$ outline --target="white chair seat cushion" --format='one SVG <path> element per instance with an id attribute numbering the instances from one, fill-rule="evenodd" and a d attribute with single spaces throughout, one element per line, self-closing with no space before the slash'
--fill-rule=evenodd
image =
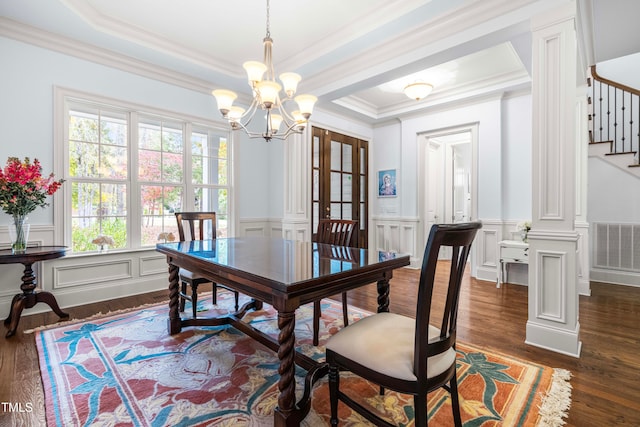
<path id="1" fill-rule="evenodd" d="M 193 280 L 195 279 L 199 279 L 202 277 L 200 276 L 195 274 L 188 270 L 181 268 L 179 270 L 179 276 L 182 278 Z"/>
<path id="2" fill-rule="evenodd" d="M 414 369 L 415 319 L 393 313 L 384 313 L 370 315 L 342 329 L 328 340 L 325 347 L 370 369 L 388 376 L 405 380 L 413 381 L 417 380 Z M 455 349 L 451 348 L 445 352 L 429 358 L 427 365 L 427 377 L 431 378 L 445 371 L 455 362 L 456 354 Z M 440 332 L 436 327 L 429 325 L 429 338 L 436 338 Z"/>

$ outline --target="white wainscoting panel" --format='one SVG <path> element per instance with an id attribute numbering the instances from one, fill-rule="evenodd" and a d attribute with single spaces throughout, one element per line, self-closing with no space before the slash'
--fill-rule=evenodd
<path id="1" fill-rule="evenodd" d="M 168 273 L 168 268 L 166 255 L 158 254 L 157 255 L 141 256 L 139 259 L 139 266 L 140 276 L 145 276 Z"/>
<path id="2" fill-rule="evenodd" d="M 280 224 L 281 230 L 279 235 L 288 240 L 303 241 L 311 241 L 310 226 L 309 221 L 303 218 L 297 217 L 290 217 L 292 218 L 285 217 Z M 273 232 L 277 234 L 277 223 L 273 222 L 272 227 Z"/>
<path id="3" fill-rule="evenodd" d="M 561 251 L 539 250 L 534 254 L 538 257 L 537 265 L 538 271 L 537 271 L 539 291 L 536 294 L 536 315 L 538 318 L 560 323 L 565 323 L 566 319 L 565 305 L 566 297 L 566 286 L 565 284 L 567 280 L 566 265 L 567 254 Z"/>
<path id="4" fill-rule="evenodd" d="M 270 227 L 269 220 L 265 218 L 241 218 L 239 221 L 239 236 L 270 236 Z"/>
<path id="5" fill-rule="evenodd" d="M 502 234 L 503 222 L 496 220 L 482 220 L 483 227 L 478 232 L 474 241 L 475 257 L 472 257 L 472 262 L 476 264 L 472 266 L 472 270 L 475 266 L 475 274 L 478 279 L 489 281 L 495 283 L 497 278 L 498 258 L 498 243 L 501 239 Z"/>
<path id="6" fill-rule="evenodd" d="M 590 251 L 589 244 L 590 242 L 589 223 L 580 221 L 576 221 L 575 225 L 575 229 L 579 236 L 577 247 L 577 256 L 578 264 L 577 268 L 578 280 L 578 292 L 580 295 L 591 296 L 590 283 Z M 638 277 L 640 280 L 640 273 Z"/>
<path id="7" fill-rule="evenodd" d="M 111 281 L 124 280 L 133 278 L 132 263 L 132 259 L 119 259 L 107 258 L 106 254 L 101 254 L 101 257 L 92 257 L 92 262 L 84 262 L 80 264 L 68 265 L 59 265 L 53 266 L 53 289 L 62 289 L 71 287 L 93 285 Z"/>
<path id="8" fill-rule="evenodd" d="M 56 298 L 60 307 L 66 308 L 139 294 L 168 288 L 168 270 L 165 257 L 153 249 L 137 251 L 113 251 L 103 254 L 69 255 L 59 259 L 41 262 L 34 264 L 38 288 L 52 293 Z M 8 313 L 13 295 L 19 292 L 20 280 L 22 273 L 22 265 L 1 265 L 0 270 L 0 313 Z M 50 311 L 46 304 L 38 304 L 34 307 L 23 311 L 23 316 Z M 54 244 L 47 240 L 46 245 Z M 68 310 L 73 317 L 73 310 Z"/>
<path id="9" fill-rule="evenodd" d="M 419 267 L 421 262 L 422 252 L 418 247 L 419 238 L 417 227 L 419 222 L 417 218 L 379 217 L 372 218 L 374 241 L 369 243 L 369 247 L 381 251 L 388 251 L 397 252 L 410 255 L 411 263 L 411 267 Z"/>

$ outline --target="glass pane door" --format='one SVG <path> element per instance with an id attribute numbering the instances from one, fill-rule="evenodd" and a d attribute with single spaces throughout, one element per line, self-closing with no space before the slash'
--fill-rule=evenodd
<path id="1" fill-rule="evenodd" d="M 360 247 L 367 247 L 367 224 L 368 220 L 367 197 L 367 142 L 355 138 L 318 128 L 313 128 L 312 151 L 312 231 L 315 239 L 319 218 L 326 218 L 357 220 L 358 224 L 353 243 Z"/>

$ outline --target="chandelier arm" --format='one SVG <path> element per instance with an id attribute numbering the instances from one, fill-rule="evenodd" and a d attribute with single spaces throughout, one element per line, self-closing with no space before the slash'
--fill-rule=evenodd
<path id="1" fill-rule="evenodd" d="M 247 110 L 240 116 L 240 120 L 245 118 L 248 117 L 247 121 L 246 121 L 245 125 L 247 125 L 250 123 L 258 109 L 258 103 L 255 97 Z"/>
<path id="2" fill-rule="evenodd" d="M 272 108 L 277 110 L 283 118 L 283 120 L 287 126 L 289 126 L 291 122 L 296 122 L 295 118 L 287 111 L 283 103 L 290 100 L 290 98 L 286 98 L 282 101 L 278 95 L 277 101 L 275 106 Z"/>
<path id="3" fill-rule="evenodd" d="M 231 128 L 235 131 L 236 130 L 242 129 L 245 133 L 250 139 L 263 138 L 263 134 L 262 133 L 254 132 L 250 131 L 245 125 L 239 122 L 237 122 L 233 125 L 236 127 Z"/>
<path id="4" fill-rule="evenodd" d="M 297 124 L 293 122 L 286 130 L 283 134 L 278 137 L 278 139 L 282 139 L 283 140 L 285 139 L 293 133 L 300 134 L 302 133 L 303 129 L 296 129 Z"/>
<path id="5" fill-rule="evenodd" d="M 283 105 L 281 105 L 278 109 L 283 117 L 283 121 L 288 124 L 287 125 L 291 122 L 295 123 L 296 121 L 294 117 L 285 109 Z"/>

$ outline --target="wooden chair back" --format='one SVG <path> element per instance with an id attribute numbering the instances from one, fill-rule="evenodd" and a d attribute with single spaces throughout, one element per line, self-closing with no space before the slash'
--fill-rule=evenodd
<path id="1" fill-rule="evenodd" d="M 315 241 L 318 243 L 326 243 L 341 246 L 350 246 L 353 232 L 357 224 L 357 220 L 327 219 L 321 219 L 319 222 Z"/>
<path id="2" fill-rule="evenodd" d="M 197 240 L 216 239 L 216 212 L 177 212 L 175 214 L 178 226 L 179 240 L 182 241 Z"/>
<path id="3" fill-rule="evenodd" d="M 482 226 L 480 222 L 464 223 L 432 226 L 425 249 L 419 282 L 416 310 L 416 336 L 414 354 L 414 372 L 418 378 L 427 378 L 427 358 L 442 353 L 455 346 L 458 302 L 463 275 L 472 244 L 478 230 Z M 446 287 L 446 298 L 440 319 L 439 313 L 432 313 L 432 303 L 436 271 L 441 247 L 449 247 L 451 254 L 450 265 Z M 430 318 L 433 325 L 440 329 L 440 336 L 436 339 L 429 339 L 428 333 Z M 433 323 L 439 319 L 439 324 Z M 455 370 L 455 364 L 451 369 Z"/>

